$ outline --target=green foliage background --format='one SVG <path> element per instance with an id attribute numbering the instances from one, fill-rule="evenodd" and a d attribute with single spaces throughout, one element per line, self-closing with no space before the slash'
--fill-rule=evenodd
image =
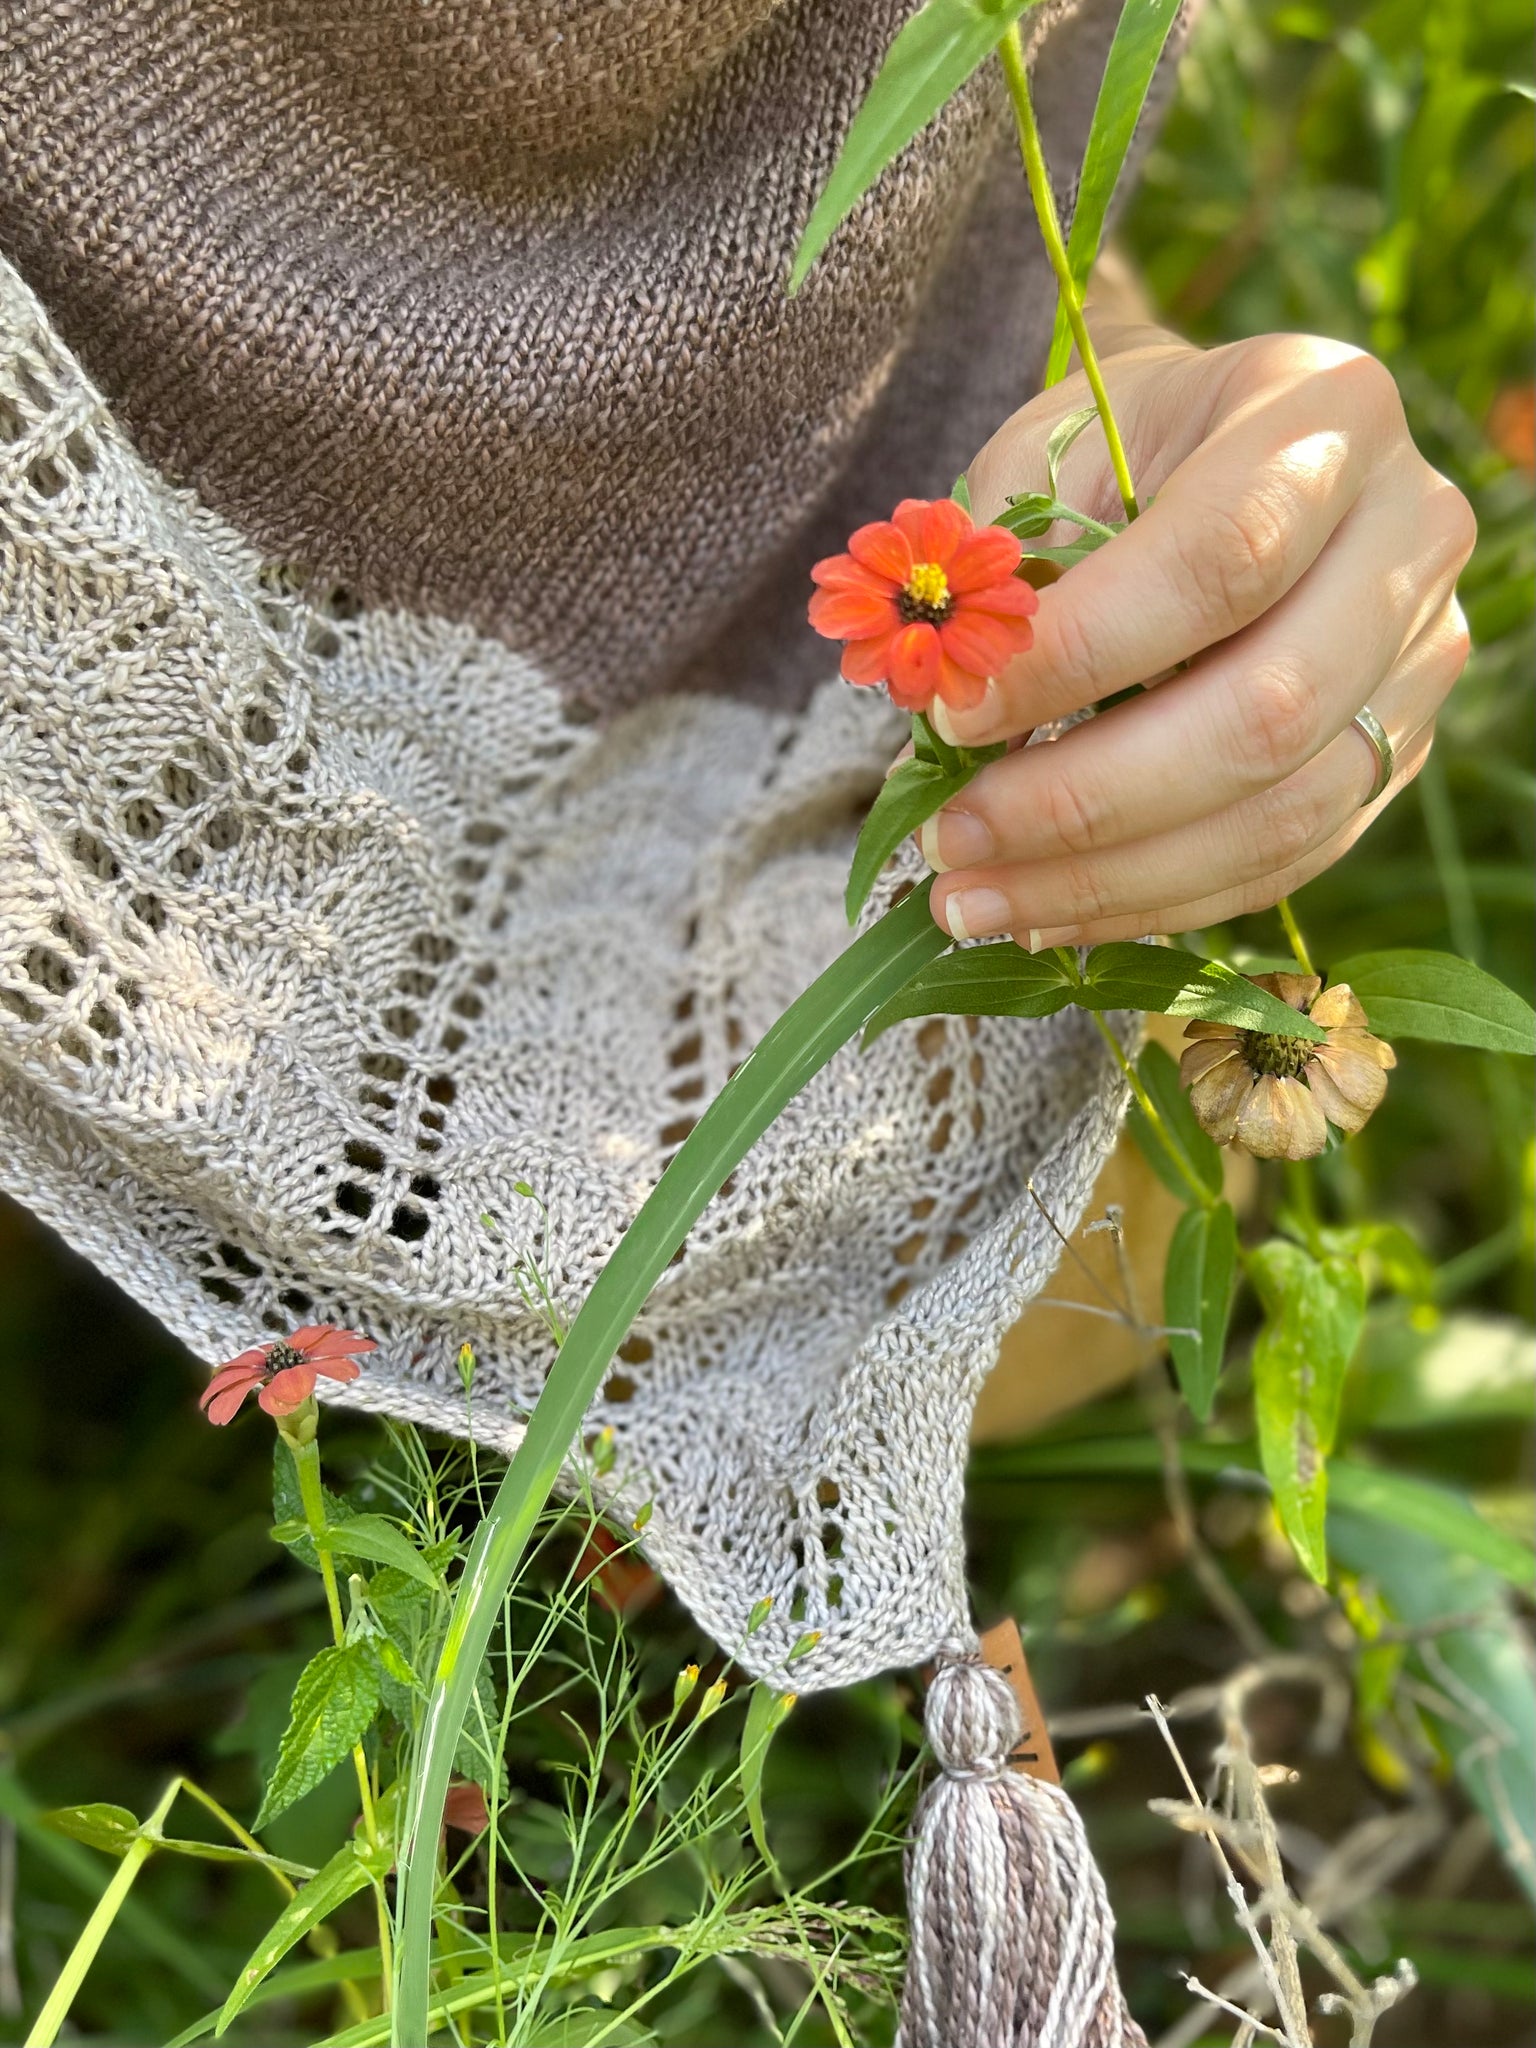
<path id="1" fill-rule="evenodd" d="M 1121 232 L 1170 323 L 1211 342 L 1284 326 L 1343 336 L 1381 352 L 1397 374 L 1420 445 L 1474 497 L 1483 538 L 1462 586 L 1477 653 L 1444 719 L 1432 766 L 1342 867 L 1306 890 L 1297 907 L 1321 959 L 1392 945 L 1454 947 L 1532 995 L 1534 597 L 1532 482 L 1513 437 L 1533 378 L 1531 20 L 1523 0 L 1325 6 L 1210 0 L 1170 119 Z M 169 1771 L 186 1768 L 248 1820 L 297 1667 L 326 1638 L 316 1584 L 273 1547 L 265 1425 L 212 1432 L 194 1416 L 188 1363 L 152 1326 L 15 1210 L 0 1211 L 0 1509 L 4 1543 L 0 1683 L 0 2020 L 0 2039 L 21 2039 L 16 1995 L 33 2011 L 108 1872 L 104 1859 L 27 1827 L 31 1807 L 99 1799 L 147 1811 Z M 1514 1061 L 1406 1045 L 1387 1110 L 1323 1174 L 1329 1221 L 1389 1220 L 1407 1226 L 1435 1269 L 1415 1306 L 1376 1312 L 1350 1399 L 1351 1450 L 1470 1488 L 1492 1512 L 1529 1527 L 1532 1471 L 1528 1408 L 1532 1179 L 1528 1076 Z M 1127 1401 L 1077 1417 L 1024 1459 L 979 1458 L 973 1495 L 978 1598 L 1033 1622 L 1042 1692 L 1067 1713 L 1207 1679 L 1235 1655 L 1218 1622 L 1161 1540 L 1156 1476 L 1093 1471 L 1095 1438 L 1142 1424 Z M 1379 2031 L 1383 2044 L 1502 2048 L 1530 2029 L 1529 1911 L 1461 1793 L 1447 1786 L 1461 1846 L 1411 1870 L 1345 1937 L 1413 1955 L 1426 1987 Z M 163 2043 L 224 1991 L 272 1912 L 255 1876 L 166 1859 L 152 1864 L 89 1980 L 75 2017 L 92 2039 Z M 1172 1789 L 1156 1748 L 1137 1734 L 1062 1745 L 1121 1906 L 1128 1982 L 1150 2030 L 1187 2006 L 1170 1967 L 1230 1953 L 1191 1855 L 1143 1803 Z M 908 1691 L 896 1680 L 796 1710 L 769 1765 L 769 1824 L 786 1867 L 809 1870 L 851 1840 L 913 1734 Z M 1263 1627 L 1292 1647 L 1331 1625 L 1286 1564 L 1251 1497 L 1202 1493 L 1209 1537 Z M 1289 1815 L 1325 1838 L 1403 1798 L 1369 1725 L 1353 1747 L 1313 1768 Z M 717 1975 L 662 2028 L 669 2043 L 771 2040 L 742 1988 Z M 1414 1358 L 1449 1327 L 1484 1342 L 1461 1409 L 1413 1404 Z M 350 1816 L 340 1779 L 312 1794 L 270 1832 L 274 1848 L 321 1862 Z M 636 1624 L 647 1666 L 669 1672 L 703 1649 L 684 1619 L 664 1606 Z M 324 2008 L 288 2011 L 236 2039 L 302 2043 L 328 2023 Z M 377 1442 L 361 1423 L 327 1424 L 327 1463 L 345 1475 Z M 894 1909 L 900 1880 L 891 1857 L 861 1880 L 872 1903 Z M 1275 1753 L 1298 1759 L 1306 1723 L 1276 1709 Z M 1279 935 L 1258 919 L 1221 939 L 1272 954 Z M 872 2006 L 869 2039 L 889 2025 Z"/>

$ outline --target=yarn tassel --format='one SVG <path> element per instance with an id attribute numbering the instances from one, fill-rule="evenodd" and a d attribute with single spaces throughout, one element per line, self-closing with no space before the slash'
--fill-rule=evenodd
<path id="1" fill-rule="evenodd" d="M 928 1692 L 924 1727 L 941 1772 L 920 1801 L 906 1863 L 911 1946 L 897 2048 L 1146 2048 L 1145 2036 L 1127 2010 L 1114 1967 L 1113 1915 L 1076 1808 L 1059 1786 L 1010 1767 L 1024 1735 L 1020 1705 L 1006 1677 L 973 1654 L 943 1658 Z"/>

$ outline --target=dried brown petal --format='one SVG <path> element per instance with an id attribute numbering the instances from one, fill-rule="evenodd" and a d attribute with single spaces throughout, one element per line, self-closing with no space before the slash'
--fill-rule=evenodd
<path id="1" fill-rule="evenodd" d="M 1189 1040 L 1224 1038 L 1235 1039 L 1239 1036 L 1239 1027 L 1218 1021 L 1196 1019 L 1185 1025 L 1183 1036 Z"/>
<path id="2" fill-rule="evenodd" d="M 1258 1157 L 1299 1160 L 1316 1156 L 1324 1150 L 1327 1140 L 1327 1124 L 1322 1110 L 1302 1080 L 1272 1075 L 1258 1076 L 1237 1120 L 1236 1144 Z"/>
<path id="3" fill-rule="evenodd" d="M 1280 972 L 1248 977 L 1259 987 L 1278 997 L 1295 1009 L 1305 1012 L 1322 987 L 1320 977 Z"/>
<path id="4" fill-rule="evenodd" d="M 1385 1096 L 1387 1083 L 1385 1071 L 1373 1060 L 1362 1053 L 1330 1044 L 1319 1051 L 1306 1070 L 1306 1080 L 1329 1122 L 1350 1133 L 1361 1129 Z"/>
<path id="5" fill-rule="evenodd" d="M 1241 1113 L 1254 1085 L 1254 1075 L 1235 1049 L 1227 1058 L 1209 1067 L 1189 1087 L 1190 1106 L 1201 1126 L 1217 1144 L 1230 1144 L 1233 1140 Z"/>
<path id="6" fill-rule="evenodd" d="M 1348 984 L 1333 984 L 1315 999 L 1309 1013 L 1314 1022 L 1328 1029 L 1344 1027 L 1367 1028 L 1369 1022 L 1366 1012 Z"/>
<path id="7" fill-rule="evenodd" d="M 1358 1053 L 1371 1059 L 1380 1069 L 1389 1070 L 1397 1065 L 1396 1054 L 1390 1044 L 1366 1031 L 1344 1028 L 1331 1031 L 1327 1042 L 1331 1046 Z"/>

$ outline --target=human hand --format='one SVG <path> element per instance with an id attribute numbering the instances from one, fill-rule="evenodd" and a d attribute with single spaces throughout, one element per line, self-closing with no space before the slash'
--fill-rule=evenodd
<path id="1" fill-rule="evenodd" d="M 934 916 L 959 938 L 1007 932 L 1031 949 L 1195 929 L 1269 906 L 1335 861 L 1424 763 L 1438 711 L 1465 663 L 1469 637 L 1453 588 L 1476 537 L 1467 500 L 1416 452 L 1391 375 L 1373 358 L 1335 342 L 1276 334 L 1205 352 L 1141 329 L 1131 349 L 1108 360 L 1105 376 L 1145 510 L 1127 530 L 1041 593 L 1032 646 L 993 681 L 981 706 L 963 714 L 936 703 L 933 721 L 946 738 L 969 745 L 1011 740 L 1137 683 L 1158 685 L 1042 746 L 1016 748 L 989 766 L 922 829 L 922 850 L 936 871 Z M 1044 445 L 1054 424 L 1089 398 L 1080 374 L 1024 406 L 984 448 L 968 472 L 976 519 L 995 519 L 1010 495 L 1044 487 Z M 1061 499 L 1096 518 L 1121 518 L 1101 431 L 1092 425 L 1069 452 L 1057 484 Z M 1393 779 L 1372 802 L 1377 757 L 1351 719 L 1369 705 L 1396 750 Z"/>

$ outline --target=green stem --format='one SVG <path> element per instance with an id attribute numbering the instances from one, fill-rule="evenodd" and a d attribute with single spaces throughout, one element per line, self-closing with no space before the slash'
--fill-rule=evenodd
<path id="1" fill-rule="evenodd" d="M 1027 67 L 1018 25 L 1014 22 L 1004 34 L 999 51 L 1018 130 L 1020 148 L 1039 227 L 1058 286 L 1059 297 L 1103 426 L 1114 477 L 1129 521 L 1136 519 L 1140 510 L 1124 447 L 1086 321 L 1082 294 L 1073 275 L 1032 103 Z"/>
<path id="2" fill-rule="evenodd" d="M 1282 896 L 1277 905 L 1278 913 L 1294 956 L 1303 973 L 1315 977 L 1316 972 L 1289 899 Z"/>
<path id="3" fill-rule="evenodd" d="M 305 1519 L 315 1546 L 335 1642 L 339 1648 L 345 1643 L 346 1633 L 332 1557 L 325 1541 L 327 1522 L 317 1443 L 312 1435 L 306 1442 L 285 1429 L 281 1432 L 293 1458 Z M 392 1934 L 387 1897 L 382 1884 L 375 1880 L 374 1887 L 381 1965 L 381 1990 L 386 2011 L 391 2001 L 393 1976 Z M 351 1748 L 365 1836 L 371 1849 L 377 1849 L 380 1840 L 367 1758 L 360 1743 Z"/>
<path id="4" fill-rule="evenodd" d="M 1202 1209 L 1212 1209 L 1221 1198 L 1212 1194 L 1197 1177 L 1115 1035 L 1098 1011 L 1089 1011 L 1095 1026 L 1116 1060 L 1138 1106 L 1161 1142 L 1167 1155 L 1190 1190 L 1192 1199 Z"/>
<path id="5" fill-rule="evenodd" d="M 932 918 L 926 881 L 853 943 L 774 1024 L 702 1117 L 663 1174 L 597 1279 L 557 1355 L 520 1445 L 471 1546 L 432 1684 L 412 1779 L 400 1858 L 402 1879 L 398 1981 L 392 2038 L 397 2048 L 420 2048 L 428 2033 L 431 1928 L 436 1872 L 435 1848 L 452 1762 L 496 1615 L 599 1384 L 632 1322 L 705 1206 L 778 1114 L 881 1006 L 951 943 Z"/>
<path id="6" fill-rule="evenodd" d="M 25 2048 L 51 2048 L 102 1942 L 113 1923 L 140 1870 L 158 1844 L 151 1838 L 158 1835 L 183 1781 L 174 1778 L 145 1823 L 143 1832 L 131 1843 L 76 1942 L 25 2042 Z"/>

